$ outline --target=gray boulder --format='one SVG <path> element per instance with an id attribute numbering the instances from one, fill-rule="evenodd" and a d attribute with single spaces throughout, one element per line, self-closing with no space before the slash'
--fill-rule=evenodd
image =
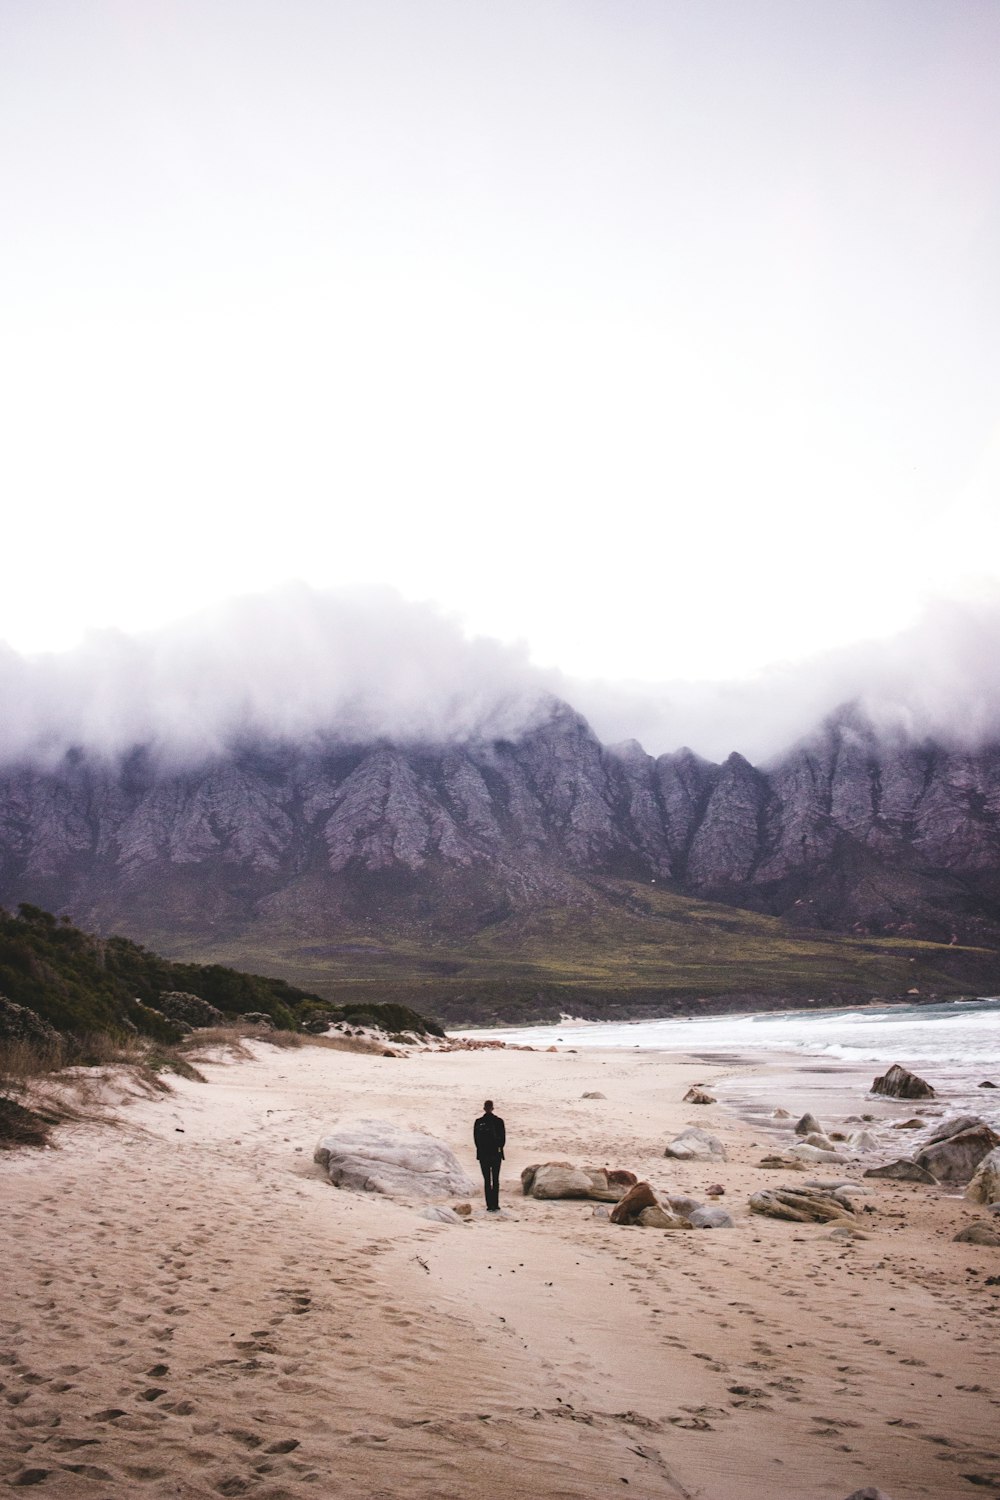
<path id="1" fill-rule="evenodd" d="M 870 1093 L 887 1097 L 909 1099 L 935 1098 L 935 1090 L 925 1081 L 898 1064 L 894 1064 L 885 1074 L 875 1078 Z"/>
<path id="2" fill-rule="evenodd" d="M 705 1206 L 693 1210 L 688 1216 L 692 1227 L 700 1229 L 735 1228 L 733 1217 L 725 1210 L 720 1207 L 711 1207 Z"/>
<path id="3" fill-rule="evenodd" d="M 985 1123 L 981 1123 L 925 1147 L 914 1156 L 916 1163 L 932 1173 L 940 1182 L 964 1184 L 971 1180 L 980 1162 L 1000 1144 L 1000 1138 Z"/>
<path id="4" fill-rule="evenodd" d="M 452 1151 L 446 1144 L 421 1131 L 407 1130 L 386 1121 L 364 1118 L 337 1128 L 317 1144 L 313 1159 L 325 1172 L 334 1186 L 404 1198 L 465 1197 L 476 1192 L 476 1185 L 466 1174 Z"/>
<path id="5" fill-rule="evenodd" d="M 898 1159 L 880 1166 L 869 1168 L 864 1173 L 865 1178 L 881 1178 L 893 1180 L 918 1182 L 934 1186 L 938 1179 L 927 1169 L 910 1160 Z"/>
<path id="6" fill-rule="evenodd" d="M 954 1235 L 954 1241 L 993 1247 L 1000 1247 L 1000 1225 L 994 1222 L 984 1221 L 975 1221 Z"/>
<path id="7" fill-rule="evenodd" d="M 988 1205 L 1000 1200 L 1000 1148 L 995 1148 L 981 1160 L 972 1179 L 965 1191 L 964 1197 L 970 1202 Z"/>
<path id="8" fill-rule="evenodd" d="M 931 1131 L 927 1137 L 924 1145 L 928 1146 L 945 1140 L 986 1123 L 981 1117 L 972 1115 L 959 1115 L 946 1118 Z"/>
<path id="9" fill-rule="evenodd" d="M 725 1147 L 718 1138 L 697 1127 L 691 1127 L 681 1133 L 668 1144 L 664 1151 L 664 1156 L 684 1161 L 692 1161 L 718 1159 L 726 1159 Z"/>
<path id="10" fill-rule="evenodd" d="M 157 1008 L 163 1015 L 196 1028 L 221 1026 L 225 1024 L 225 1017 L 221 1011 L 211 1004 L 192 994 L 184 992 L 163 992 L 158 997 Z"/>
<path id="11" fill-rule="evenodd" d="M 688 1195 L 680 1194 L 667 1194 L 666 1201 L 671 1211 L 683 1217 L 689 1218 L 692 1213 L 704 1206 L 700 1201 Z"/>
<path id="12" fill-rule="evenodd" d="M 806 1186 L 826 1192 L 841 1193 L 848 1195 L 869 1195 L 873 1190 L 851 1179 L 838 1178 L 821 1179 L 808 1179 Z"/>
<path id="13" fill-rule="evenodd" d="M 846 1164 L 846 1158 L 840 1153 L 832 1148 L 832 1142 L 828 1149 L 803 1142 L 799 1142 L 789 1148 L 789 1154 L 800 1159 L 805 1162 L 825 1162 Z"/>

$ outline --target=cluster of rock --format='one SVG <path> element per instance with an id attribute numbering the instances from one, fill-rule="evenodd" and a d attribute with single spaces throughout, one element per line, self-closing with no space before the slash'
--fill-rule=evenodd
<path id="1" fill-rule="evenodd" d="M 537 1199 L 591 1199 L 617 1203 L 622 1196 L 637 1180 L 635 1174 L 623 1169 L 577 1167 L 565 1161 L 551 1161 L 545 1163 L 528 1165 L 521 1173 L 522 1194 Z"/>
<path id="2" fill-rule="evenodd" d="M 917 1149 L 908 1157 L 898 1157 L 866 1168 L 864 1179 L 885 1179 L 952 1188 L 966 1186 L 965 1199 L 990 1209 L 991 1218 L 967 1225 L 954 1237 L 958 1240 L 1000 1247 L 1000 1136 L 980 1115 L 954 1115 L 935 1124 L 919 1116 L 892 1122 L 893 1131 L 926 1131 Z M 868 1190 L 860 1184 L 842 1181 L 781 1188 L 753 1194 L 750 1203 L 751 1211 L 802 1222 L 839 1219 L 856 1212 L 851 1198 Z M 878 1150 L 882 1143 L 871 1130 L 825 1133 L 813 1114 L 806 1114 L 795 1125 L 796 1144 L 762 1158 L 760 1167 L 804 1171 L 808 1160 L 847 1163 L 850 1157 Z M 932 1085 L 896 1063 L 873 1083 L 871 1092 L 880 1097 L 924 1100 L 938 1097 Z M 787 1111 L 776 1109 L 771 1118 L 788 1119 Z"/>
<path id="3" fill-rule="evenodd" d="M 362 1120 L 342 1126 L 319 1142 L 313 1157 L 335 1186 L 422 1200 L 461 1197 L 476 1191 L 449 1146 L 421 1131 L 408 1131 L 384 1121 Z M 589 1200 L 614 1206 L 593 1211 L 616 1225 L 667 1231 L 733 1227 L 735 1221 L 725 1209 L 683 1193 L 658 1193 L 629 1169 L 578 1165 L 562 1159 L 532 1163 L 521 1172 L 522 1195 L 538 1200 Z M 955 1238 L 1000 1247 L 1000 1137 L 978 1116 L 957 1115 L 934 1126 L 913 1157 L 868 1168 L 864 1177 L 911 1180 L 935 1184 L 967 1184 L 966 1199 L 989 1208 L 991 1217 L 966 1226 Z M 800 1224 L 834 1224 L 834 1235 L 854 1235 L 862 1199 L 872 1188 L 844 1176 L 779 1186 L 754 1192 L 749 1199 L 750 1213 Z M 870 1131 L 826 1134 L 814 1115 L 807 1112 L 792 1127 L 796 1140 L 784 1155 L 767 1156 L 759 1165 L 805 1170 L 808 1162 L 827 1160 L 846 1166 L 849 1157 L 876 1149 L 879 1143 Z M 674 1137 L 664 1148 L 664 1157 L 681 1162 L 725 1161 L 724 1142 L 693 1125 Z M 472 1207 L 462 1202 L 455 1207 L 427 1206 L 424 1216 L 443 1223 L 466 1223 Z M 899 1128 L 925 1128 L 928 1121 L 916 1119 L 895 1122 Z M 706 1198 L 721 1197 L 724 1187 L 714 1184 L 705 1189 Z M 784 1110 L 775 1110 L 775 1117 L 789 1118 Z"/>
<path id="4" fill-rule="evenodd" d="M 589 1199 L 616 1203 L 608 1218 L 613 1224 L 665 1229 L 682 1229 L 732 1227 L 734 1221 L 724 1209 L 706 1206 L 691 1196 L 669 1194 L 661 1201 L 647 1181 L 639 1181 L 634 1172 L 624 1169 L 577 1167 L 570 1163 L 560 1161 L 529 1165 L 521 1174 L 523 1195 L 539 1199 Z M 700 1144 L 700 1155 L 689 1159 L 703 1159 L 724 1154 L 724 1150 L 714 1137 L 708 1137 L 715 1149 Z M 708 1194 L 722 1194 L 722 1187 L 713 1187 Z"/>
<path id="5" fill-rule="evenodd" d="M 668 1194 L 662 1203 L 648 1182 L 636 1182 L 621 1199 L 609 1217 L 614 1224 L 666 1230 L 734 1227 L 734 1221 L 727 1211 L 717 1206 L 709 1207 L 686 1195 Z"/>
<path id="6" fill-rule="evenodd" d="M 987 1122 L 977 1116 L 959 1115 L 946 1119 L 931 1131 L 917 1151 L 909 1158 L 898 1158 L 866 1170 L 865 1177 L 882 1178 L 959 1186 L 970 1183 L 982 1162 L 1000 1147 L 1000 1138 Z"/>

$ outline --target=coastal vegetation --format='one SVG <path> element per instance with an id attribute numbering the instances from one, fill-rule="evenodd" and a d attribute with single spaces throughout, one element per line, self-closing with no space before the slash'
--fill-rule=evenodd
<path id="1" fill-rule="evenodd" d="M 425 1033 L 441 1029 L 406 1006 L 369 999 L 363 1016 L 353 1001 L 340 1006 L 276 977 L 246 973 L 218 963 L 172 962 L 123 937 L 98 938 L 38 907 L 23 903 L 15 914 L 0 910 L 0 1145 L 45 1145 L 51 1125 L 73 1114 L 65 1095 L 46 1104 L 31 1094 L 31 1084 L 64 1070 L 122 1064 L 148 1089 L 164 1088 L 162 1073 L 200 1076 L 186 1055 L 191 1027 L 165 1014 L 161 1007 L 170 997 L 195 998 L 217 1012 L 222 1029 L 193 1033 L 198 1041 L 214 1040 L 233 1046 L 246 1034 L 295 1045 L 310 1026 L 376 1027 L 388 1033 Z"/>

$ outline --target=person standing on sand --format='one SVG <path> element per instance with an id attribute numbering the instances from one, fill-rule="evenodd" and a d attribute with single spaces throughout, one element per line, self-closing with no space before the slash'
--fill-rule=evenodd
<path id="1" fill-rule="evenodd" d="M 483 1105 L 484 1113 L 474 1123 L 474 1142 L 483 1177 L 486 1207 L 488 1212 L 499 1212 L 499 1178 L 500 1164 L 504 1156 L 505 1128 L 503 1120 L 495 1114 L 493 1100 L 486 1100 Z"/>

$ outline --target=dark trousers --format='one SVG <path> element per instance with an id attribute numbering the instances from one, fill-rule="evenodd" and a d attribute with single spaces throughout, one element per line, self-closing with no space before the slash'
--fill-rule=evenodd
<path id="1" fill-rule="evenodd" d="M 484 1181 L 485 1202 L 488 1210 L 497 1210 L 499 1206 L 499 1178 L 501 1158 L 497 1156 L 480 1158 L 480 1165 Z"/>

